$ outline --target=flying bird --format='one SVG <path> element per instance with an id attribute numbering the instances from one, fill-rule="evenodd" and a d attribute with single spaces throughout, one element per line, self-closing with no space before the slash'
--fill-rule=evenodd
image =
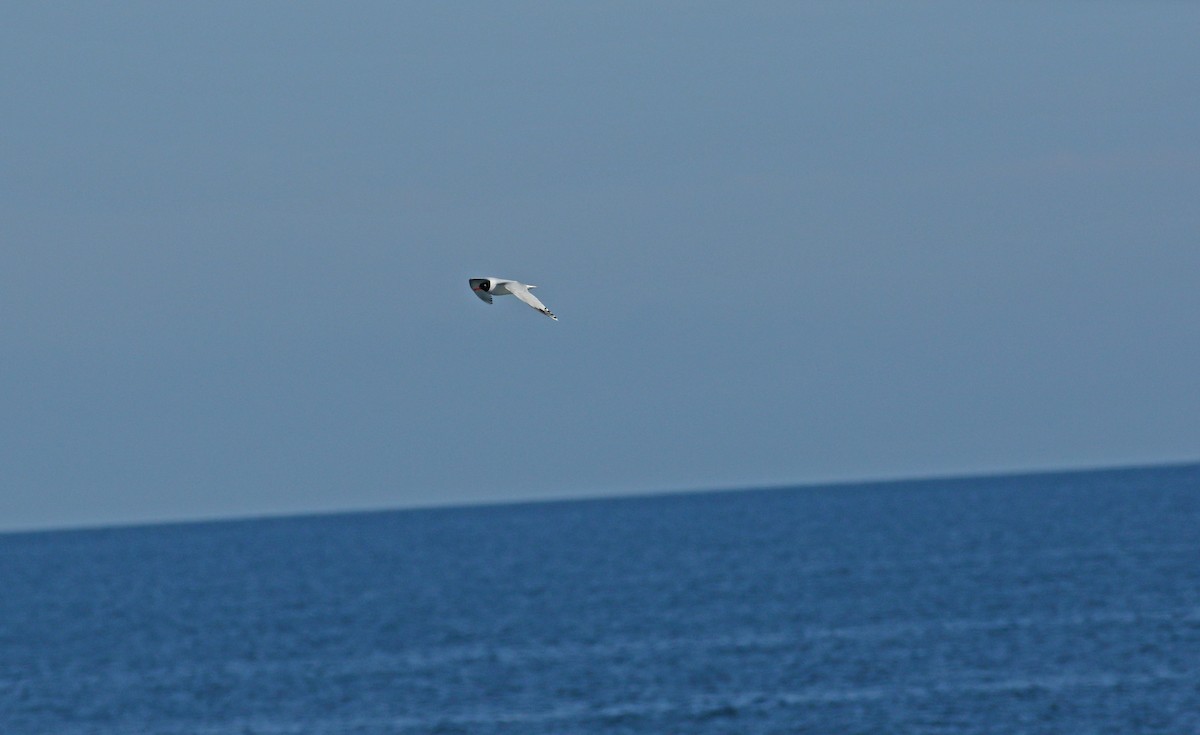
<path id="1" fill-rule="evenodd" d="M 531 307 L 557 321 L 557 317 L 537 298 L 531 292 L 536 286 L 524 284 L 514 280 L 490 277 L 486 278 L 475 278 L 469 279 L 470 286 L 477 296 L 489 304 L 493 303 L 493 296 L 506 295 L 513 295 Z"/>

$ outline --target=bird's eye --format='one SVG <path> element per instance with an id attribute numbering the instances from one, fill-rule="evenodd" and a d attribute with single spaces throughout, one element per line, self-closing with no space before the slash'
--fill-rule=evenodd
<path id="1" fill-rule="evenodd" d="M 490 282 L 488 281 L 484 281 L 480 284 L 480 288 L 485 291 L 489 291 L 490 289 Z"/>

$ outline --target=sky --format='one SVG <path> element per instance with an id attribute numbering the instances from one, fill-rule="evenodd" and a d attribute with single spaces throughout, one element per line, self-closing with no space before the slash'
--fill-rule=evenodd
<path id="1" fill-rule="evenodd" d="M 0 530 L 59 527 L 1200 460 L 1200 6 L 1188 2 L 557 3 L 517 2 L 4 3 L 0 21 Z M 533 282 L 557 324 L 509 297 L 484 305 L 466 285 L 479 275 Z"/>

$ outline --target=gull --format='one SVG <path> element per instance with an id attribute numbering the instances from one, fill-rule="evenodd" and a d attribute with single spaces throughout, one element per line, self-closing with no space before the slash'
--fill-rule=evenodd
<path id="1" fill-rule="evenodd" d="M 488 277 L 468 279 L 472 289 L 477 296 L 489 304 L 493 303 L 493 296 L 504 295 L 513 295 L 528 305 L 553 319 L 557 321 L 557 317 L 537 298 L 531 292 L 536 286 L 521 283 L 516 280 Z"/>

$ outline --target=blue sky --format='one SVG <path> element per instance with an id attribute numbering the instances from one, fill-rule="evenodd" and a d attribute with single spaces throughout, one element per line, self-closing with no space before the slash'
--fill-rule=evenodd
<path id="1" fill-rule="evenodd" d="M 1200 45 L 1200 7 L 1186 3 L 531 3 L 8 3 L 0 13 L 4 129 L 0 152 L 0 529 L 44 527 L 1197 459 L 1200 455 Z M 482 274 L 534 282 L 558 324 L 508 298 L 486 307 L 465 283 Z"/>

